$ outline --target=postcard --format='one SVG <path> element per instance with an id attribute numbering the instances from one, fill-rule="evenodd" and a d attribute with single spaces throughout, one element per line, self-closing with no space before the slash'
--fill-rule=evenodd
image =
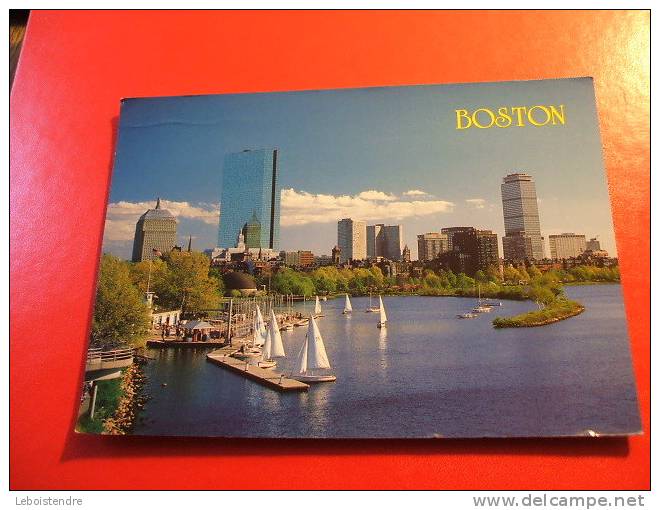
<path id="1" fill-rule="evenodd" d="M 555 80 L 123 99 L 77 430 L 84 433 L 142 435 L 295 438 L 426 438 L 600 436 L 639 434 L 641 429 L 592 78 Z"/>

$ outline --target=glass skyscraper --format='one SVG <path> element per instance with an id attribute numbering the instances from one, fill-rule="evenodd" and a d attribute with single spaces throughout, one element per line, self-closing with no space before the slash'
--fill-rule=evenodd
<path id="1" fill-rule="evenodd" d="M 274 149 L 259 149 L 227 154 L 224 159 L 220 203 L 220 215 L 218 239 L 218 246 L 226 248 L 235 246 L 238 237 L 249 222 L 255 232 L 254 224 L 255 220 L 260 224 L 259 247 L 263 248 L 278 249 L 279 245 L 280 207 L 280 198 L 281 192 L 278 171 L 278 151 Z"/>

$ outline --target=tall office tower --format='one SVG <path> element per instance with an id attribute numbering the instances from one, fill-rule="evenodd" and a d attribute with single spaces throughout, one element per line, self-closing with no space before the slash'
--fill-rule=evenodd
<path id="1" fill-rule="evenodd" d="M 338 221 L 338 245 L 340 249 L 340 260 L 342 263 L 349 260 L 362 260 L 367 258 L 367 243 L 366 222 L 347 218 Z"/>
<path id="2" fill-rule="evenodd" d="M 259 238 L 256 247 L 277 249 L 279 244 L 280 214 L 280 199 L 281 191 L 279 182 L 278 151 L 274 149 L 259 149 L 227 154 L 224 159 L 221 194 L 218 247 L 233 247 L 238 234 L 254 219 L 260 226 Z"/>
<path id="3" fill-rule="evenodd" d="M 505 233 L 503 241 L 504 258 L 508 260 L 539 260 L 544 258 L 544 252 L 543 239 L 541 235 L 535 184 L 531 176 L 524 173 L 514 173 L 504 177 L 501 187 Z"/>
<path id="4" fill-rule="evenodd" d="M 586 250 L 595 251 L 599 251 L 601 250 L 601 246 L 599 241 L 598 241 L 597 237 L 595 237 L 586 242 Z"/>
<path id="5" fill-rule="evenodd" d="M 563 233 L 559 235 L 550 235 L 549 238 L 550 251 L 552 260 L 574 258 L 582 255 L 587 248 L 586 236 L 572 233 Z"/>
<path id="6" fill-rule="evenodd" d="M 138 220 L 136 224 L 132 256 L 132 262 L 138 262 L 153 259 L 159 256 L 154 250 L 162 253 L 170 251 L 176 245 L 177 231 L 177 222 L 173 215 L 167 210 L 161 208 L 160 198 L 158 198 L 155 208 L 147 210 Z"/>
<path id="7" fill-rule="evenodd" d="M 417 238 L 418 240 L 418 260 L 423 261 L 431 261 L 441 254 L 449 251 L 449 240 L 447 234 L 435 232 L 431 232 L 423 234 L 418 234 Z"/>
<path id="8" fill-rule="evenodd" d="M 397 261 L 401 260 L 403 245 L 402 225 L 390 225 L 379 224 L 367 226 L 367 257 L 370 258 L 382 257 L 391 260 Z"/>

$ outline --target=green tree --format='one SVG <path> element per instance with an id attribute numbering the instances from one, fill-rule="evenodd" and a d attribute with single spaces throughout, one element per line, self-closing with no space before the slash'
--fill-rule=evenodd
<path id="1" fill-rule="evenodd" d="M 504 268 L 504 280 L 509 283 L 519 284 L 517 283 L 522 280 L 522 276 L 518 270 L 512 266 L 508 266 Z"/>
<path id="2" fill-rule="evenodd" d="M 157 258 L 151 261 L 147 260 L 129 264 L 131 279 L 134 285 L 136 285 L 141 292 L 146 292 L 148 287 L 150 291 L 153 291 L 157 284 L 163 281 L 167 273 L 167 265 L 164 260 Z"/>
<path id="3" fill-rule="evenodd" d="M 211 267 L 209 270 L 209 276 L 217 287 L 219 295 L 222 296 L 224 295 L 226 291 L 222 275 L 217 267 Z"/>
<path id="4" fill-rule="evenodd" d="M 541 276 L 541 271 L 534 265 L 530 265 L 530 266 L 527 271 L 531 279 L 533 279 Z"/>
<path id="5" fill-rule="evenodd" d="M 489 281 L 493 282 L 498 283 L 501 281 L 501 277 L 500 272 L 498 266 L 494 265 L 489 265 L 486 271 L 486 274 Z"/>
<path id="6" fill-rule="evenodd" d="M 475 281 L 479 283 L 485 283 L 489 280 L 485 272 L 481 270 L 477 270 L 474 276 Z"/>
<path id="7" fill-rule="evenodd" d="M 137 344 L 147 336 L 150 324 L 149 310 L 142 298 L 140 290 L 133 284 L 128 263 L 122 261 L 115 256 L 104 254 L 101 260 L 91 336 L 91 347 L 108 349 Z"/>
<path id="8" fill-rule="evenodd" d="M 551 289 L 545 286 L 539 285 L 532 285 L 529 289 L 528 294 L 529 298 L 536 302 L 539 307 L 546 306 L 556 300 L 556 296 Z"/>
<path id="9" fill-rule="evenodd" d="M 155 290 L 158 297 L 157 303 L 162 308 L 176 309 L 182 307 L 182 313 L 198 314 L 204 310 L 213 309 L 219 307 L 220 291 L 220 285 L 217 279 L 209 275 L 210 259 L 200 252 L 180 252 L 174 251 L 162 256 L 167 265 L 167 272 L 162 281 L 157 283 Z"/>

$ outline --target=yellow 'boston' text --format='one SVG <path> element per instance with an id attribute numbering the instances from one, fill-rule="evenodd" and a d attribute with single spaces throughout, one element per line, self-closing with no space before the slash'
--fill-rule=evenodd
<path id="1" fill-rule="evenodd" d="M 495 110 L 483 107 L 477 109 L 472 112 L 466 109 L 456 109 L 456 130 L 463 130 L 474 127 L 480 129 L 485 129 L 493 127 L 503 128 L 532 126 L 539 127 L 549 125 L 562 125 L 566 124 L 564 104 L 558 106 L 547 105 L 500 107 Z"/>

